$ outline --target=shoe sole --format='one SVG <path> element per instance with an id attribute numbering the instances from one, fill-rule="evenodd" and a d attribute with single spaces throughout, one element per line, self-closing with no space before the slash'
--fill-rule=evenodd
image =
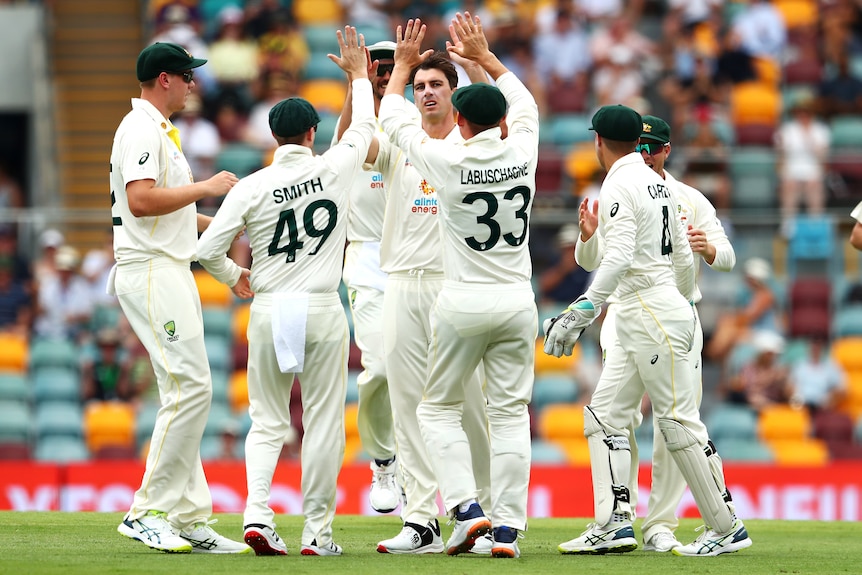
<path id="1" fill-rule="evenodd" d="M 141 538 L 137 532 L 123 523 L 118 526 L 117 530 L 120 534 L 128 538 L 143 544 L 148 547 L 155 550 L 167 553 L 187 554 L 192 552 L 192 545 L 190 544 L 174 548 L 166 548 L 157 546 Z"/>
<path id="2" fill-rule="evenodd" d="M 300 554 L 304 556 L 341 556 L 341 553 L 334 553 L 326 551 L 321 550 L 317 550 L 306 547 L 301 549 Z"/>
<path id="3" fill-rule="evenodd" d="M 432 544 L 411 550 L 400 550 L 389 548 L 381 544 L 378 544 L 377 551 L 384 554 L 428 554 L 441 553 L 444 547 L 442 543 L 437 544 Z"/>
<path id="4" fill-rule="evenodd" d="M 262 556 L 287 555 L 287 551 L 278 549 L 272 547 L 264 535 L 254 531 L 245 534 L 244 539 L 245 543 L 254 551 L 255 555 Z"/>
<path id="5" fill-rule="evenodd" d="M 497 558 L 518 558 L 519 554 L 512 549 L 503 547 L 496 547 L 491 549 L 491 556 Z"/>
<path id="6" fill-rule="evenodd" d="M 559 546 L 558 547 L 559 552 L 563 554 L 577 554 L 600 555 L 611 553 L 625 553 L 633 551 L 637 549 L 639 544 L 633 539 L 630 543 L 623 538 L 624 543 L 614 545 L 606 547 L 598 547 L 569 550 Z"/>
<path id="7" fill-rule="evenodd" d="M 685 554 L 677 550 L 680 548 L 675 548 L 671 551 L 674 555 L 686 557 L 704 557 L 717 556 L 722 554 L 733 553 L 749 547 L 752 545 L 752 540 L 748 538 L 743 540 L 736 542 L 722 548 L 716 552 L 705 554 Z"/>
<path id="8" fill-rule="evenodd" d="M 446 551 L 448 555 L 455 555 L 468 552 L 472 549 L 477 539 L 489 533 L 492 528 L 490 521 L 482 521 L 473 525 L 468 532 L 466 538 L 461 544 L 447 549 Z"/>
<path id="9" fill-rule="evenodd" d="M 372 505 L 372 509 L 376 512 L 381 514 L 385 514 L 390 513 L 396 510 L 397 508 L 397 504 L 395 507 L 389 508 L 377 508 Z"/>

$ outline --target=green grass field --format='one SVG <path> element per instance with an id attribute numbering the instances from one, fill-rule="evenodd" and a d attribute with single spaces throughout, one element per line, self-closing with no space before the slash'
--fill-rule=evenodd
<path id="1" fill-rule="evenodd" d="M 278 531 L 289 546 L 288 557 L 171 555 L 154 551 L 117 533 L 116 527 L 123 515 L 114 513 L 0 512 L 0 574 L 40 575 L 45 574 L 113 574 L 232 575 L 286 573 L 297 575 L 324 573 L 391 575 L 411 574 L 481 575 L 536 574 L 540 573 L 606 575 L 700 574 L 709 575 L 789 574 L 858 574 L 862 569 L 858 552 L 862 547 L 862 523 L 835 522 L 746 521 L 754 546 L 738 553 L 711 558 L 688 558 L 638 551 L 621 555 L 591 556 L 563 556 L 555 550 L 558 543 L 578 535 L 585 527 L 587 519 L 539 519 L 531 521 L 529 533 L 520 541 L 521 559 L 508 560 L 468 555 L 450 557 L 443 555 L 409 556 L 382 555 L 376 552 L 376 542 L 396 534 L 401 526 L 398 517 L 337 516 L 335 522 L 335 540 L 346 549 L 342 557 L 303 557 L 299 553 L 300 516 L 278 516 Z M 240 539 L 242 518 L 238 515 L 218 515 L 218 532 Z M 698 521 L 685 519 L 677 534 L 684 543 L 694 539 Z M 443 526 L 444 540 L 452 528 Z"/>

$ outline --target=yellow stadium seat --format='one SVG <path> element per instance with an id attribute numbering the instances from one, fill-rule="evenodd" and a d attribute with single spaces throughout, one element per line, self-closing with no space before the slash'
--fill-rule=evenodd
<path id="1" fill-rule="evenodd" d="M 345 82 L 340 80 L 328 79 L 321 78 L 307 80 L 301 84 L 299 91 L 299 95 L 307 100 L 320 112 L 326 112 L 337 115 L 341 112 L 346 98 L 347 92 Z"/>
<path id="2" fill-rule="evenodd" d="M 195 281 L 199 292 L 202 306 L 226 307 L 231 304 L 233 295 L 230 288 L 217 280 L 207 272 L 202 270 L 197 270 L 194 274 Z"/>
<path id="3" fill-rule="evenodd" d="M 562 449 L 566 456 L 568 463 L 575 466 L 588 467 L 590 464 L 590 459 L 587 439 L 583 436 L 579 438 L 559 439 L 552 441 Z"/>
<path id="4" fill-rule="evenodd" d="M 753 59 L 753 64 L 759 80 L 764 83 L 774 87 L 780 85 L 782 77 L 781 66 L 777 61 L 767 58 L 758 57 Z"/>
<path id="5" fill-rule="evenodd" d="M 732 88 L 730 98 L 731 120 L 734 125 L 749 124 L 755 123 L 762 124 L 776 125 L 780 119 L 781 109 L 781 94 L 778 89 L 763 82 L 756 81 L 737 84 Z"/>
<path id="6" fill-rule="evenodd" d="M 799 465 L 808 466 L 819 466 L 826 465 L 829 461 L 829 452 L 827 446 L 822 440 L 814 439 L 804 439 L 800 440 L 778 440 L 768 442 L 768 446 L 773 451 L 776 465 L 793 466 Z"/>
<path id="7" fill-rule="evenodd" d="M 0 333 L 0 371 L 6 371 L 16 373 L 26 373 L 29 359 L 29 344 L 25 337 L 10 333 Z"/>
<path id="8" fill-rule="evenodd" d="M 535 372 L 537 375 L 551 372 L 566 373 L 572 374 L 581 356 L 580 346 L 575 346 L 572 355 L 567 357 L 565 356 L 558 358 L 544 353 L 543 345 L 543 337 L 536 340 L 535 355 Z"/>
<path id="9" fill-rule="evenodd" d="M 601 168 L 595 153 L 594 143 L 591 141 L 576 144 L 566 156 L 564 164 L 565 170 L 568 175 L 577 182 L 577 188 L 579 189 L 587 185 Z"/>
<path id="10" fill-rule="evenodd" d="M 862 372 L 862 337 L 858 336 L 849 336 L 840 338 L 833 343 L 831 347 L 832 358 L 847 372 Z"/>
<path id="11" fill-rule="evenodd" d="M 847 388 L 846 393 L 837 406 L 839 410 L 849 415 L 855 420 L 862 418 L 862 371 L 852 371 L 846 373 L 846 378 Z"/>
<path id="12" fill-rule="evenodd" d="M 106 448 L 117 447 L 131 450 L 135 449 L 135 412 L 131 404 L 115 401 L 91 402 L 85 407 L 83 425 L 86 444 L 91 453 L 98 455 L 100 451 Z"/>
<path id="13" fill-rule="evenodd" d="M 540 435 L 543 439 L 551 441 L 562 439 L 583 438 L 584 426 L 583 405 L 577 404 L 552 404 L 545 407 L 538 415 L 538 427 Z"/>
<path id="14" fill-rule="evenodd" d="M 796 409 L 786 405 L 775 405 L 762 410 L 758 419 L 758 429 L 760 438 L 767 442 L 783 440 L 802 440 L 809 436 L 811 428 L 811 419 L 808 411 L 803 409 Z"/>
<path id="15" fill-rule="evenodd" d="M 781 14 L 788 29 L 817 26 L 819 18 L 817 0 L 772 0 L 772 4 Z"/>
<path id="16" fill-rule="evenodd" d="M 350 403 L 345 406 L 345 413 L 344 417 L 345 421 L 345 436 L 349 438 L 354 437 L 359 438 L 358 423 L 358 403 Z"/>
<path id="17" fill-rule="evenodd" d="M 248 346 L 247 331 L 250 314 L 250 303 L 244 303 L 236 306 L 233 311 L 232 335 L 234 343 Z"/>
<path id="18" fill-rule="evenodd" d="M 244 369 L 234 371 L 230 378 L 228 385 L 228 401 L 232 411 L 236 413 L 247 409 L 249 405 L 247 371 Z"/>
<path id="19" fill-rule="evenodd" d="M 293 13 L 296 20 L 300 26 L 304 25 L 317 24 L 332 23 L 337 25 L 342 20 L 342 14 L 341 7 L 338 0 L 294 0 L 293 5 Z"/>

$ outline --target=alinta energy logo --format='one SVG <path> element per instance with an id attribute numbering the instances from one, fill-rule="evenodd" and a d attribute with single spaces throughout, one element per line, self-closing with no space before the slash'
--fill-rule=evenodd
<path id="1" fill-rule="evenodd" d="M 436 191 L 424 178 L 419 185 L 422 196 L 414 200 L 414 204 L 412 207 L 412 213 L 436 215 L 438 210 L 438 204 L 436 196 L 435 197 Z"/>

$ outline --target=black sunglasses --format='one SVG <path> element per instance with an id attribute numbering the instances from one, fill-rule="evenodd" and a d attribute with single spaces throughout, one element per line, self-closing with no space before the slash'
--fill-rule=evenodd
<path id="1" fill-rule="evenodd" d="M 376 73 L 378 77 L 382 77 L 386 75 L 387 72 L 391 74 L 394 69 L 394 64 L 379 64 Z"/>
<path id="2" fill-rule="evenodd" d="M 634 150 L 638 153 L 646 151 L 648 155 L 655 155 L 662 151 L 667 144 L 663 143 L 655 142 L 649 143 L 639 143 Z"/>
<path id="3" fill-rule="evenodd" d="M 182 77 L 183 81 L 188 84 L 192 82 L 194 78 L 194 71 L 192 70 L 181 72 L 168 72 L 169 74 L 173 74 Z"/>

